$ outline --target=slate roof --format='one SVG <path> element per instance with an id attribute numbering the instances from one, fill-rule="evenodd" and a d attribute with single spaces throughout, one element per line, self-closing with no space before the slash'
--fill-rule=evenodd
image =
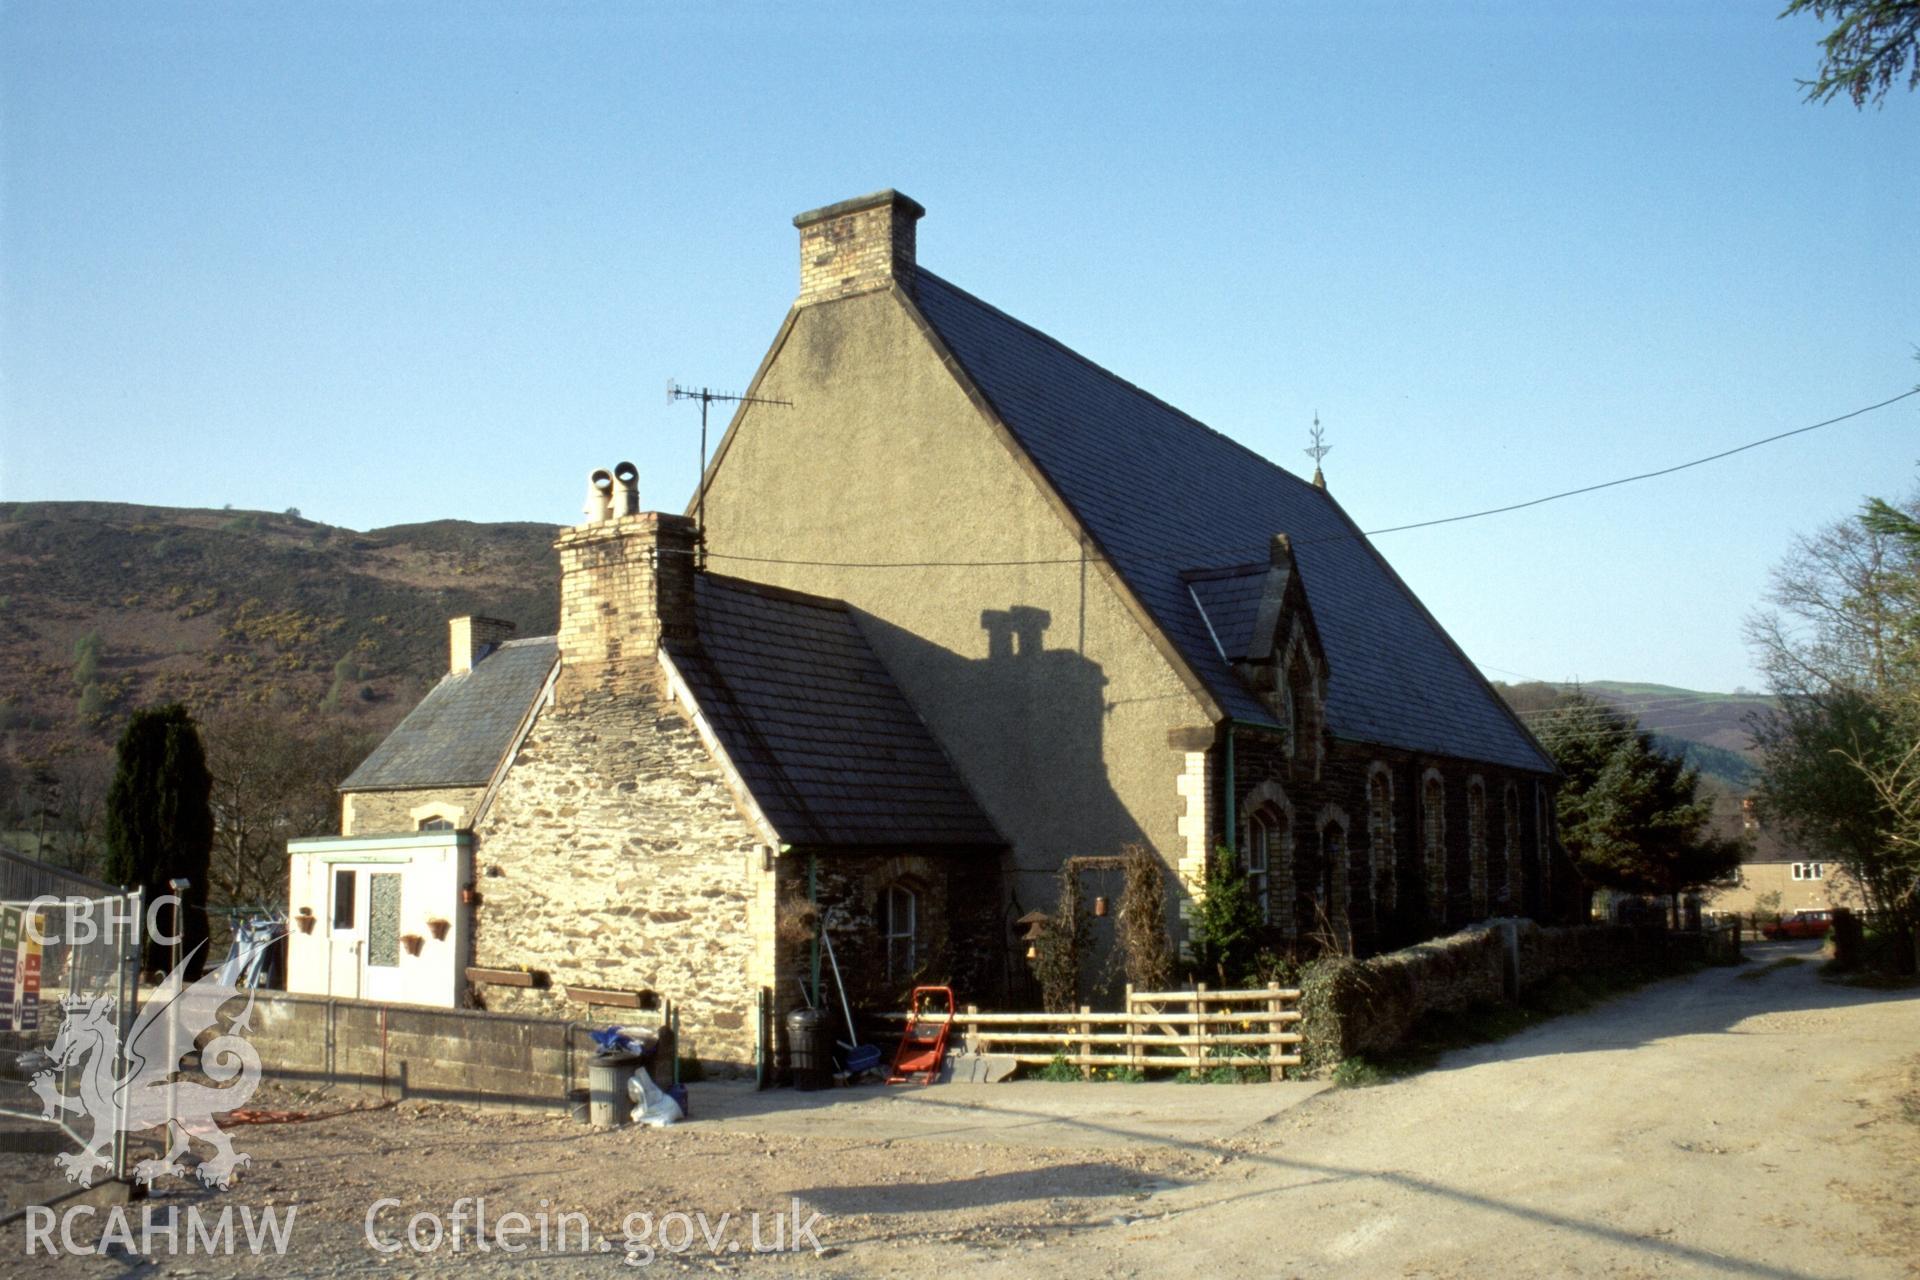
<path id="1" fill-rule="evenodd" d="M 919 270 L 914 294 L 920 311 L 1026 452 L 1091 533 L 1144 606 L 1232 718 L 1272 726 L 1274 717 L 1221 658 L 1180 571 L 1221 568 L 1261 559 L 1274 532 L 1288 532 L 1330 666 L 1326 722 L 1337 737 L 1547 772 L 1554 767 L 1476 671 L 1329 495 L 927 271 Z M 1225 604 L 1226 588 L 1207 589 Z"/>
<path id="2" fill-rule="evenodd" d="M 1267 565 L 1249 565 L 1240 570 L 1217 574 L 1185 574 L 1189 591 L 1197 603 L 1221 650 L 1230 661 L 1242 661 L 1250 652 L 1258 609 L 1271 568 Z"/>
<path id="3" fill-rule="evenodd" d="M 512 737 L 543 687 L 559 653 L 555 636 L 508 640 L 465 673 L 446 675 L 339 787 L 343 791 L 384 790 L 486 785 L 512 741 Z"/>
<path id="4" fill-rule="evenodd" d="M 1001 846 L 1005 843 L 870 646 L 846 604 L 704 573 L 696 578 L 696 642 L 670 642 L 669 654 L 758 805 L 788 844 L 919 846 L 948 845 Z"/>

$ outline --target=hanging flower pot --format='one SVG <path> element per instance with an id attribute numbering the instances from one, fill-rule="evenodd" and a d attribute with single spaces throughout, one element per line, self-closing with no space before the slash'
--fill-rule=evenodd
<path id="1" fill-rule="evenodd" d="M 302 907 L 295 918 L 295 922 L 303 934 L 310 934 L 314 928 L 315 918 L 311 907 Z"/>
<path id="2" fill-rule="evenodd" d="M 408 954 L 414 956 L 419 955 L 425 939 L 422 935 L 409 933 L 401 936 L 400 940 Z"/>
<path id="3" fill-rule="evenodd" d="M 446 918 L 428 918 L 427 924 L 430 932 L 435 940 L 444 940 L 451 924 Z"/>

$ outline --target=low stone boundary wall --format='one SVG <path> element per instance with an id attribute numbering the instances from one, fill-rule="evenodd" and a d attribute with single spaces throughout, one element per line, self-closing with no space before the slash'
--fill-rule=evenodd
<path id="1" fill-rule="evenodd" d="M 476 1011 L 440 1009 L 264 991 L 257 993 L 247 1039 L 258 1049 L 266 1078 L 287 1083 L 330 1084 L 402 1097 L 534 1109 L 564 1108 L 568 1089 L 582 1087 L 594 1048 L 582 1023 Z"/>
<path id="2" fill-rule="evenodd" d="M 1325 1066 L 1358 1053 L 1388 1051 L 1405 1041 L 1421 1018 L 1504 1001 L 1516 1002 L 1528 991 L 1560 974 L 1700 963 L 1735 963 L 1739 957 L 1737 934 L 1731 930 L 1684 932 L 1613 925 L 1543 927 L 1525 918 L 1494 921 L 1412 947 L 1362 960 L 1335 958 L 1310 965 L 1301 980 L 1304 1047 L 1309 1066 Z"/>

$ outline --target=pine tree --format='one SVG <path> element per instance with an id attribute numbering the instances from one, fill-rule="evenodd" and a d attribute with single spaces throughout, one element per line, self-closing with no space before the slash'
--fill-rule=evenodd
<path id="1" fill-rule="evenodd" d="M 1562 841 L 1589 882 L 1624 892 L 1661 895 L 1677 905 L 1679 895 L 1726 879 L 1739 867 L 1744 846 L 1711 833 L 1712 800 L 1698 795 L 1699 771 L 1656 747 L 1651 736 L 1634 721 L 1585 694 L 1569 696 L 1541 732 L 1542 742 L 1553 754 L 1565 777 L 1557 802 Z"/>
<path id="2" fill-rule="evenodd" d="M 182 955 L 192 952 L 207 936 L 205 904 L 212 838 L 211 779 L 195 723 L 182 705 L 137 710 L 131 717 L 116 748 L 116 772 L 109 787 L 106 819 L 107 877 L 117 883 L 143 888 L 147 903 L 169 892 L 168 881 L 184 877 L 191 885 L 182 898 Z M 165 968 L 171 950 L 148 939 L 146 967 Z M 173 921 L 163 912 L 154 921 L 166 931 L 173 932 Z M 188 976 L 198 975 L 205 957 L 197 955 Z"/>

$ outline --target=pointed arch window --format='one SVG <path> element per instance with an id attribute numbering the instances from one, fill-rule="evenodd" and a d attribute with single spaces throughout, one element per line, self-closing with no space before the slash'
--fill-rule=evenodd
<path id="1" fill-rule="evenodd" d="M 1493 887 L 1494 899 L 1502 911 L 1511 909 L 1516 897 L 1515 880 L 1519 873 L 1521 850 L 1521 824 L 1518 788 L 1509 782 L 1503 792 L 1503 831 L 1502 854 Z"/>
<path id="2" fill-rule="evenodd" d="M 1469 856 L 1469 887 L 1473 919 L 1486 917 L 1488 904 L 1488 818 L 1486 788 L 1480 777 L 1476 776 L 1469 780 L 1467 795 Z"/>
<path id="3" fill-rule="evenodd" d="M 1281 851 L 1281 816 L 1269 807 L 1263 807 L 1250 816 L 1242 849 L 1242 863 L 1251 891 L 1260 905 L 1262 920 L 1271 924 L 1273 917 L 1271 877 L 1274 861 Z"/>
<path id="4" fill-rule="evenodd" d="M 1427 893 L 1427 912 L 1432 921 L 1441 922 L 1446 918 L 1446 860 L 1445 845 L 1444 784 L 1437 771 L 1429 770 L 1424 779 L 1422 790 L 1422 847 Z"/>
<path id="5" fill-rule="evenodd" d="M 1397 901 L 1397 880 L 1393 844 L 1392 815 L 1392 777 L 1384 764 L 1376 763 L 1370 771 L 1368 790 L 1368 832 L 1371 869 L 1374 883 L 1373 898 L 1376 911 L 1391 911 Z"/>

